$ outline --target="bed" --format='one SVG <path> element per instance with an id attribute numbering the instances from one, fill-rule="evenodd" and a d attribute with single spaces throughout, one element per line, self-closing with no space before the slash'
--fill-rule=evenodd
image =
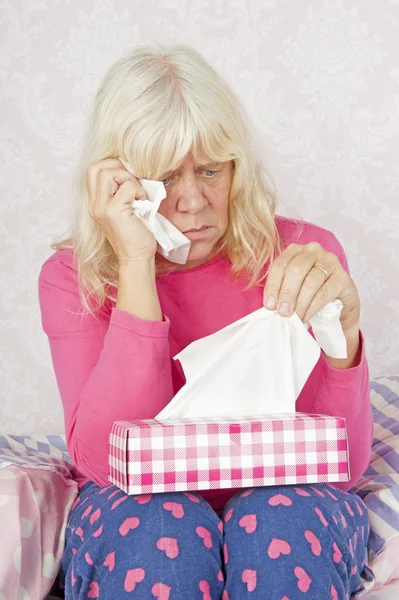
<path id="1" fill-rule="evenodd" d="M 8 534 L 7 551 L 0 562 L 0 600 L 11 600 L 40 599 L 53 600 L 64 597 L 59 584 L 59 570 L 64 546 L 67 518 L 78 493 L 77 483 L 74 478 L 75 471 L 67 451 L 64 434 L 42 434 L 30 435 L 0 434 L 0 530 Z M 370 385 L 375 427 L 372 453 L 369 467 L 354 489 L 367 505 L 371 529 L 369 544 L 369 565 L 374 576 L 364 583 L 365 590 L 355 597 L 371 600 L 397 600 L 399 596 L 399 376 L 389 376 L 373 379 Z"/>
<path id="2" fill-rule="evenodd" d="M 398 600 L 399 596 L 399 580 L 396 580 L 374 592 L 373 590 L 364 596 L 368 600 Z"/>

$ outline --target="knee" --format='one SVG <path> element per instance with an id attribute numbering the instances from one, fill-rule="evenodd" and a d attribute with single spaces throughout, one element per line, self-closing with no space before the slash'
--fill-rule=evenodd
<path id="1" fill-rule="evenodd" d="M 155 535 L 162 536 L 176 529 L 180 532 L 191 530 L 198 525 L 211 531 L 221 524 L 220 520 L 208 503 L 197 494 L 177 492 L 170 492 L 155 494 L 135 495 L 128 495 L 114 486 L 106 489 L 94 486 L 74 509 L 70 522 L 70 528 L 73 532 L 73 537 L 79 542 L 78 546 L 86 545 L 89 540 L 97 546 L 105 544 L 110 532 L 114 534 L 114 542 L 128 538 L 139 543 L 146 539 Z"/>
<path id="2" fill-rule="evenodd" d="M 285 486 L 259 487 L 241 491 L 235 494 L 222 513 L 225 535 L 229 535 L 229 530 L 234 528 L 237 524 L 246 531 L 254 531 L 256 527 L 263 527 L 266 531 L 280 523 L 286 531 L 299 529 L 308 523 L 312 525 L 313 530 L 322 530 L 330 526 L 345 530 L 349 521 L 357 528 L 362 528 L 363 536 L 368 534 L 368 518 L 366 509 L 360 498 L 353 494 L 341 491 L 328 484 L 319 484 L 315 485 Z"/>
<path id="3" fill-rule="evenodd" d="M 258 487 L 241 491 L 235 494 L 225 508 L 222 514 L 222 519 L 226 525 L 232 520 L 233 516 L 238 517 L 242 517 L 253 513 L 265 517 L 266 522 L 271 519 L 275 522 L 281 518 L 288 523 L 289 518 L 294 516 L 297 512 L 303 513 L 306 509 L 310 510 L 314 509 L 321 504 L 321 495 L 313 491 L 307 486 L 302 486 L 295 488 L 291 486 L 272 486 L 270 487 Z"/>

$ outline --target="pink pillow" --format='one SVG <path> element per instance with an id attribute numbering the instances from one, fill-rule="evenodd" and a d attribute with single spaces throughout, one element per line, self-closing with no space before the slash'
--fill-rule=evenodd
<path id="1" fill-rule="evenodd" d="M 65 544 L 65 532 L 68 515 L 78 493 L 77 483 L 52 469 L 23 466 L 4 461 L 0 463 L 0 528 L 2 540 L 7 540 L 0 563 L 0 600 L 15 598 L 19 600 L 30 600 L 44 598 L 50 591 L 59 571 Z"/>

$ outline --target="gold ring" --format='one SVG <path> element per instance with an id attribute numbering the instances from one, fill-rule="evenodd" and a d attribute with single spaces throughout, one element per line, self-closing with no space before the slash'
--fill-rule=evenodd
<path id="1" fill-rule="evenodd" d="M 323 266 L 315 264 L 314 267 L 318 268 L 323 271 L 326 277 L 326 280 L 329 276 L 329 275 L 327 271 Z"/>

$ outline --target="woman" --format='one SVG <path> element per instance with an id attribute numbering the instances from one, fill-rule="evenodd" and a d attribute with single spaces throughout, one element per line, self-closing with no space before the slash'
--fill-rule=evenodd
<path id="1" fill-rule="evenodd" d="M 355 285 L 350 277 L 344 251 L 332 233 L 317 226 L 275 216 L 275 198 L 269 189 L 239 102 L 214 69 L 192 48 L 181 45 L 167 49 L 153 46 L 136 48 L 110 68 L 94 101 L 79 169 L 76 217 L 71 239 L 54 246 L 55 252 L 42 267 L 39 284 L 43 327 L 49 338 L 55 372 L 63 404 L 68 449 L 79 474 L 80 494 L 69 516 L 62 570 L 67 598 L 133 598 L 229 600 L 255 599 L 346 598 L 360 587 L 360 574 L 365 562 L 368 525 L 365 507 L 354 494 L 345 492 L 358 480 L 368 463 L 372 436 L 372 423 L 364 342 L 359 329 L 360 302 Z M 297 410 L 346 417 L 350 450 L 351 481 L 344 485 L 312 485 L 130 496 L 108 483 L 108 436 L 114 421 L 154 417 L 184 385 L 184 374 L 172 357 L 193 341 L 214 332 L 262 306 L 290 315 L 295 311 L 305 322 L 330 300 L 342 299 L 341 323 L 347 340 L 348 358 L 338 360 L 322 354 L 297 401 Z M 127 161 L 137 176 L 163 181 L 167 192 L 159 211 L 192 241 L 187 263 L 179 267 L 157 254 L 156 240 L 131 209 L 132 200 L 146 198 L 144 189 L 117 157 Z"/>

